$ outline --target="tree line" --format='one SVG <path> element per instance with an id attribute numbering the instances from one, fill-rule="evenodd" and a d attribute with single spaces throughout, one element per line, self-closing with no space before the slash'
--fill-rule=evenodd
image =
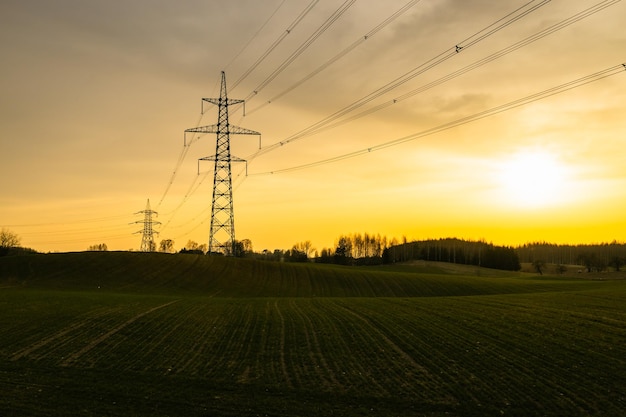
<path id="1" fill-rule="evenodd" d="M 368 265 L 389 264 L 414 260 L 438 261 L 507 270 L 521 270 L 521 262 L 530 264 L 540 273 L 546 264 L 579 266 L 589 271 L 603 271 L 610 267 L 618 271 L 626 265 L 626 244 L 615 241 L 600 244 L 560 245 L 543 242 L 528 243 L 518 246 L 500 246 L 481 240 L 476 241 L 453 238 L 447 238 L 409 241 L 404 237 L 400 240 L 378 234 L 354 233 L 340 235 L 332 248 L 323 248 L 318 251 L 309 240 L 298 242 L 292 245 L 291 249 L 278 249 L 255 252 L 251 241 L 247 239 L 235 242 L 234 256 L 285 262 L 311 262 L 347 265 Z M 207 244 L 199 244 L 190 240 L 178 253 L 205 254 L 207 249 Z M 170 239 L 163 239 L 159 246 L 159 251 L 174 253 L 174 242 Z"/>
<path id="2" fill-rule="evenodd" d="M 608 243 L 572 245 L 568 244 L 561 245 L 544 242 L 527 243 L 516 247 L 495 245 L 482 240 L 477 241 L 449 238 L 408 241 L 405 236 L 400 240 L 376 234 L 361 233 L 339 235 L 332 248 L 322 248 L 319 252 L 309 240 L 297 242 L 288 250 L 277 249 L 255 252 L 251 241 L 247 239 L 235 241 L 233 256 L 285 262 L 308 262 L 329 263 L 345 265 L 368 265 L 389 264 L 414 260 L 436 261 L 472 265 L 505 270 L 521 270 L 521 263 L 531 264 L 540 274 L 547 264 L 557 265 L 557 271 L 561 272 L 566 269 L 563 265 L 576 265 L 588 271 L 605 271 L 610 267 L 619 272 L 626 264 L 626 244 L 615 241 Z M 20 236 L 3 227 L 0 231 L 0 256 L 35 253 L 33 249 L 21 247 Z M 207 254 L 207 245 L 190 241 L 177 253 L 198 254 Z M 175 253 L 174 241 L 170 239 L 163 239 L 158 246 L 158 252 Z M 89 251 L 108 251 L 106 243 L 88 246 Z"/>
<path id="3" fill-rule="evenodd" d="M 515 248 L 522 262 L 535 264 L 540 263 L 546 263 L 560 265 L 575 265 L 583 267 L 589 272 L 596 271 L 600 272 L 606 270 L 610 267 L 619 272 L 626 263 L 626 244 L 614 241 L 610 243 L 570 245 L 568 244 L 561 245 L 544 242 L 537 242 L 525 244 Z"/>
<path id="4" fill-rule="evenodd" d="M 488 268 L 517 271 L 521 269 L 520 261 L 515 248 L 507 246 L 500 246 L 480 240 L 480 241 L 465 240 L 454 238 L 444 238 L 407 242 L 389 247 L 384 255 L 386 263 L 403 262 L 413 260 L 423 260 L 480 266 Z"/>
<path id="5" fill-rule="evenodd" d="M 390 239 L 379 234 L 355 233 L 346 235 L 341 235 L 336 239 L 334 248 L 323 248 L 319 253 L 310 245 L 310 241 L 301 242 L 293 245 L 292 249 L 286 251 L 276 250 L 272 252 L 266 250 L 261 254 L 249 254 L 262 259 L 291 262 L 307 262 L 328 263 L 346 265 L 370 265 L 389 264 L 414 260 L 423 260 L 455 263 L 507 270 L 521 270 L 520 260 L 514 248 L 505 246 L 498 246 L 482 241 L 471 241 L 452 238 L 434 240 L 408 241 L 404 236 L 401 242 L 394 238 Z M 314 252 L 315 256 L 311 257 L 307 254 Z"/>

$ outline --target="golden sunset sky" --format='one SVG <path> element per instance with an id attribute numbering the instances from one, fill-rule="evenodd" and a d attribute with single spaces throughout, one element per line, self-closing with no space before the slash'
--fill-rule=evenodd
<path id="1" fill-rule="evenodd" d="M 202 97 L 218 97 L 221 71 L 225 71 L 229 98 L 247 99 L 245 118 L 241 108 L 230 107 L 230 123 L 262 133 L 262 153 L 256 136 L 231 136 L 231 154 L 249 160 L 247 178 L 244 164 L 233 164 L 236 239 L 251 239 L 255 250 L 289 248 L 296 242 L 311 240 L 316 248 L 332 247 L 338 235 L 365 232 L 410 239 L 453 237 L 513 245 L 534 241 L 577 244 L 626 240 L 626 67 L 626 2 L 590 0 L 517 1 L 459 0 L 386 1 L 236 0 L 231 1 L 91 0 L 4 0 L 0 5 L 0 224 L 22 237 L 22 245 L 41 251 L 79 251 L 103 242 L 112 250 L 139 249 L 142 216 L 147 199 L 159 214 L 156 241 L 170 238 L 179 250 L 190 239 L 202 244 L 208 241 L 212 183 L 212 164 L 197 159 L 215 154 L 215 135 L 205 135 L 184 146 L 183 130 L 217 123 L 217 108 L 207 105 L 200 115 Z M 608 69 L 605 74 L 512 107 L 496 108 Z M 353 108 L 321 131 L 270 149 L 341 111 Z M 365 150 L 353 158 L 334 158 Z"/>

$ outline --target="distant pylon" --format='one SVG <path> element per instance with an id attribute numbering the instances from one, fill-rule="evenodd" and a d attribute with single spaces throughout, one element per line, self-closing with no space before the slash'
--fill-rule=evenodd
<path id="1" fill-rule="evenodd" d="M 144 214 L 144 220 L 134 222 L 137 224 L 143 224 L 143 229 L 134 233 L 142 233 L 142 239 L 141 244 L 140 251 L 145 252 L 152 252 L 156 251 L 156 246 L 153 235 L 159 233 L 153 229 L 153 226 L 161 223 L 157 221 L 152 220 L 153 215 L 157 216 L 159 214 L 155 211 L 151 210 L 150 205 L 149 199 L 148 198 L 145 210 L 138 212 L 134 214 Z"/>
<path id="2" fill-rule="evenodd" d="M 218 121 L 216 125 L 205 126 L 188 129 L 184 132 L 197 133 L 216 133 L 216 151 L 214 156 L 200 158 L 200 160 L 215 161 L 210 233 L 209 238 L 208 253 L 220 252 L 225 255 L 233 255 L 235 251 L 235 233 L 232 188 L 231 162 L 247 162 L 230 154 L 230 134 L 261 135 L 257 132 L 229 124 L 228 106 L 243 103 L 244 100 L 227 98 L 226 80 L 224 71 L 221 71 L 221 89 L 219 98 L 205 98 L 201 100 L 218 106 Z"/>

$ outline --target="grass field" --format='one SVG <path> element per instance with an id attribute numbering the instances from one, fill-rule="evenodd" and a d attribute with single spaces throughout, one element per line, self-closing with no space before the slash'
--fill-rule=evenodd
<path id="1" fill-rule="evenodd" d="M 450 271 L 445 265 L 423 264 L 365 268 L 267 263 L 259 261 L 183 255 L 123 253 L 79 253 L 0 258 L 0 415 L 36 416 L 76 415 L 93 416 L 320 416 L 325 415 L 358 416 L 626 416 L 626 281 L 608 274 L 602 279 L 539 276 L 474 268 Z"/>

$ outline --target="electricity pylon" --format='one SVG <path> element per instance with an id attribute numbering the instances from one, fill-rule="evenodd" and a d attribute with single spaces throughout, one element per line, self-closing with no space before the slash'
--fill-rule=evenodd
<path id="1" fill-rule="evenodd" d="M 143 224 L 143 230 L 138 231 L 134 233 L 142 233 L 142 239 L 141 244 L 140 251 L 145 252 L 154 252 L 156 249 L 156 245 L 154 241 L 153 235 L 159 233 L 153 230 L 153 225 L 161 224 L 160 222 L 152 220 L 153 215 L 157 216 L 159 214 L 155 211 L 151 210 L 149 200 L 148 198 L 145 210 L 138 212 L 134 214 L 144 214 L 144 220 L 133 222 L 139 224 Z"/>
<path id="2" fill-rule="evenodd" d="M 244 103 L 244 100 L 236 99 L 228 99 L 227 94 L 225 72 L 221 71 L 221 89 L 219 98 L 203 98 L 202 103 L 207 102 L 218 106 L 218 123 L 214 125 L 193 128 L 185 130 L 186 133 L 216 133 L 216 150 L 215 155 L 198 159 L 208 161 L 215 161 L 210 232 L 209 237 L 208 253 L 220 252 L 225 255 L 235 255 L 235 233 L 232 188 L 231 162 L 247 162 L 230 154 L 230 134 L 261 135 L 257 132 L 229 124 L 228 106 Z"/>

